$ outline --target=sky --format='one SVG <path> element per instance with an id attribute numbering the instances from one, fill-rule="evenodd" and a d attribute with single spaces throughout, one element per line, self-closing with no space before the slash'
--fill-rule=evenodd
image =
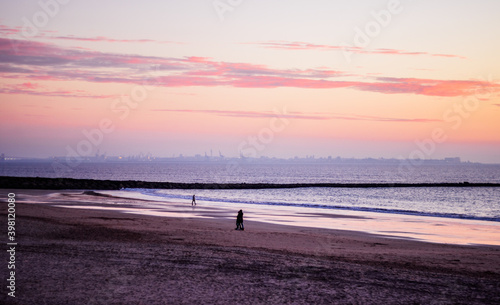
<path id="1" fill-rule="evenodd" d="M 403 0 L 371 1 L 225 0 L 100 1 L 54 0 L 28 1 L 0 1 L 0 152 L 8 156 L 31 157 L 67 156 L 72 157 L 150 154 L 161 157 L 210 153 L 233 157 L 306 157 L 405 158 L 436 159 L 459 156 L 465 161 L 500 163 L 500 17 L 500 1 L 427 1 Z"/>

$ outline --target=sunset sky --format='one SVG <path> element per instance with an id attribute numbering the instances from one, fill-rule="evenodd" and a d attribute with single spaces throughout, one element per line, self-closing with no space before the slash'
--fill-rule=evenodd
<path id="1" fill-rule="evenodd" d="M 0 15 L 0 152 L 8 156 L 37 157 L 64 156 L 75 152 L 82 156 L 104 153 L 108 155 L 128 155 L 147 153 L 162 157 L 222 152 L 224 156 L 283 157 L 314 155 L 318 157 L 432 158 L 459 157 L 463 160 L 500 163 L 500 1 L 425 1 L 406 0 L 368 1 L 228 0 L 146 1 L 112 0 L 106 1 L 42 0 L 38 1 L 1 1 Z"/>

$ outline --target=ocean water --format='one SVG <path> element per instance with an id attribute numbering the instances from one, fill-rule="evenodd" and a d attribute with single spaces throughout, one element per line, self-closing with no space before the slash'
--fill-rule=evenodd
<path id="1" fill-rule="evenodd" d="M 62 170 L 50 162 L 0 162 L 0 176 L 37 177 L 60 178 L 120 180 L 134 180 L 160 182 L 213 183 L 412 183 L 469 182 L 500 183 L 500 165 L 472 164 L 427 165 L 409 166 L 398 164 L 251 164 L 243 162 L 231 162 L 198 163 L 138 162 L 94 163 L 83 163 L 73 168 L 68 167 Z"/>
<path id="2" fill-rule="evenodd" d="M 500 183 L 500 165 L 463 164 L 435 165 L 424 165 L 412 167 L 402 167 L 397 164 L 277 164 L 215 163 L 84 163 L 66 172 L 55 171 L 51 163 L 23 162 L 2 162 L 0 166 L 0 176 L 58 177 L 94 179 L 127 180 L 216 183 L 413 183 L 470 182 Z M 292 189 L 224 190 L 179 190 L 135 189 L 125 190 L 128 192 L 156 198 L 169 202 L 190 202 L 192 195 L 196 194 L 198 202 L 203 202 L 231 204 L 250 204 L 264 206 L 285 206 L 291 208 L 307 208 L 317 212 L 323 210 L 343 210 L 467 219 L 500 222 L 500 187 L 471 187 L 391 188 L 328 188 L 309 187 Z"/>
<path id="3" fill-rule="evenodd" d="M 443 187 L 427 188 L 340 188 L 313 187 L 309 188 L 273 189 L 241 190 L 172 190 L 150 189 L 125 189 L 130 192 L 136 192 L 149 197 L 153 196 L 165 201 L 191 203 L 192 194 L 196 194 L 197 202 L 222 203 L 231 203 L 236 207 L 240 204 L 245 204 L 309 208 L 313 211 L 325 210 L 342 210 L 361 211 L 410 215 L 481 220 L 500 222 L 500 187 L 462 188 L 447 188 Z"/>

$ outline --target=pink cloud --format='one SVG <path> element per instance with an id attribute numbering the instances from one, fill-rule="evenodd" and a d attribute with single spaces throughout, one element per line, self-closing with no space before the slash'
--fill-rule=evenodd
<path id="1" fill-rule="evenodd" d="M 379 92 L 388 94 L 401 93 L 409 93 L 432 96 L 445 96 L 449 97 L 471 95 L 478 91 L 498 91 L 500 86 L 491 82 L 483 81 L 455 80 L 437 80 L 427 79 L 405 78 L 401 78 L 379 77 L 378 80 L 383 82 L 358 84 L 356 87 L 361 90 Z"/>
<path id="2" fill-rule="evenodd" d="M 0 94 L 22 94 L 42 96 L 59 97 L 83 98 L 100 99 L 104 99 L 116 97 L 112 95 L 97 95 L 89 94 L 82 90 L 50 90 L 46 90 L 39 85 L 27 82 L 20 84 L 12 85 L 7 88 L 0 88 Z"/>
<path id="3" fill-rule="evenodd" d="M 199 86 L 227 86 L 249 88 L 274 88 L 285 87 L 323 89 L 348 88 L 358 90 L 391 94 L 413 94 L 433 96 L 459 96 L 473 94 L 478 91 L 499 92 L 500 88 L 499 84 L 483 81 L 457 80 L 441 80 L 366 76 L 361 79 L 352 79 L 354 76 L 344 72 L 325 68 L 307 69 L 277 69 L 262 65 L 243 63 L 220 62 L 204 57 L 173 58 L 109 53 L 59 47 L 55 45 L 32 41 L 15 41 L 16 49 L 12 48 L 12 40 L 0 38 L 0 77 L 37 81 L 42 80 L 74 80 L 90 82 L 144 84 L 168 87 Z"/>
<path id="4" fill-rule="evenodd" d="M 253 111 L 236 111 L 214 110 L 201 110 L 179 109 L 153 109 L 149 111 L 158 112 L 166 112 L 189 113 L 199 113 L 216 115 L 221 116 L 239 117 L 252 118 L 266 118 L 275 117 L 294 118 L 298 118 L 294 115 L 286 115 L 278 114 L 268 111 L 261 112 Z"/>
<path id="5" fill-rule="evenodd" d="M 103 36 L 87 37 L 80 37 L 72 35 L 57 35 L 58 31 L 54 31 L 44 30 L 38 29 L 37 36 L 36 38 L 42 39 L 61 40 L 67 40 L 89 42 L 96 42 L 119 43 L 150 43 L 173 44 L 184 44 L 180 42 L 148 39 L 116 39 Z M 22 38 L 22 27 L 11 27 L 4 25 L 0 25 L 0 35 L 16 39 Z"/>
<path id="6" fill-rule="evenodd" d="M 153 109 L 149 111 L 158 112 L 194 113 L 197 113 L 222 116 L 245 118 L 271 118 L 275 117 L 292 119 L 315 120 L 339 120 L 362 121 L 393 122 L 423 123 L 436 122 L 440 122 L 443 120 L 419 118 L 393 118 L 372 116 L 354 115 L 332 114 L 327 114 L 323 113 L 319 114 L 315 113 L 293 112 L 282 114 L 269 111 L 240 111 L 218 110 L 203 110 L 181 109 Z"/>
<path id="7" fill-rule="evenodd" d="M 14 28 L 3 25 L 0 24 L 0 35 L 11 36 L 11 35 L 15 35 L 21 32 L 21 29 L 18 27 L 16 27 Z"/>
<path id="8" fill-rule="evenodd" d="M 354 87 L 358 82 L 335 81 L 316 79 L 293 78 L 274 76 L 255 76 L 251 77 L 228 80 L 227 84 L 235 87 L 254 88 L 269 88 L 288 87 L 303 88 L 322 89 L 343 88 Z"/>
<path id="9" fill-rule="evenodd" d="M 346 75 L 344 73 L 339 71 L 324 69 L 313 69 L 301 70 L 297 69 L 279 70 L 270 68 L 264 65 L 260 65 L 243 63 L 237 63 L 217 62 L 208 58 L 198 57 L 190 57 L 186 60 L 190 63 L 194 63 L 192 71 L 186 72 L 186 75 L 213 76 L 222 76 L 220 75 L 230 76 L 237 78 L 246 75 L 275 76 L 288 77 L 293 76 L 293 77 L 316 78 L 323 78 Z"/>
<path id="10" fill-rule="evenodd" d="M 201 63 L 208 63 L 212 62 L 212 59 L 207 57 L 202 57 L 191 56 L 186 59 L 190 62 Z"/>
<path id="11" fill-rule="evenodd" d="M 34 89 L 39 88 L 39 85 L 34 83 L 28 82 L 27 83 L 23 83 L 18 86 L 20 88 L 30 89 Z"/>
<path id="12" fill-rule="evenodd" d="M 398 55 L 420 55 L 455 58 L 465 59 L 465 57 L 459 55 L 449 54 L 440 54 L 425 52 L 406 51 L 402 50 L 382 48 L 375 49 L 369 50 L 364 48 L 358 47 L 347 46 L 337 45 L 327 45 L 315 44 L 304 42 L 271 41 L 272 42 L 265 42 L 249 43 L 247 44 L 257 45 L 265 48 L 285 50 L 308 50 L 331 51 L 343 51 L 361 54 L 375 54 Z"/>
<path id="13" fill-rule="evenodd" d="M 115 39 L 107 37 L 100 36 L 94 37 L 79 37 L 71 35 L 67 36 L 44 36 L 43 38 L 47 39 L 72 40 L 76 41 L 95 42 L 121 43 L 153 43 L 174 44 L 180 44 L 180 42 L 168 41 L 160 41 L 149 39 Z"/>

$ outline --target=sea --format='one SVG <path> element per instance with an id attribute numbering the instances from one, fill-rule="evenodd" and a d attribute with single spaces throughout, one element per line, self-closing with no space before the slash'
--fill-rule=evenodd
<path id="1" fill-rule="evenodd" d="M 162 182 L 203 183 L 276 183 L 280 184 L 299 183 L 449 183 L 500 183 L 500 165 L 468 163 L 438 164 L 390 164 L 370 163 L 356 164 L 320 163 L 272 163 L 260 164 L 234 161 L 218 162 L 85 162 L 65 171 L 60 171 L 50 162 L 16 162 L 0 162 L 0 176 L 66 178 L 112 180 L 132 180 Z M 121 193 L 139 194 L 167 202 L 190 202 L 194 193 L 198 202 L 204 203 L 231 205 L 236 208 L 240 205 L 284 207 L 318 212 L 325 211 L 360 211 L 378 213 L 430 217 L 477 220 L 500 223 L 500 187 L 464 187 L 388 187 L 366 188 L 316 187 L 265 189 L 188 189 L 124 189 Z"/>

